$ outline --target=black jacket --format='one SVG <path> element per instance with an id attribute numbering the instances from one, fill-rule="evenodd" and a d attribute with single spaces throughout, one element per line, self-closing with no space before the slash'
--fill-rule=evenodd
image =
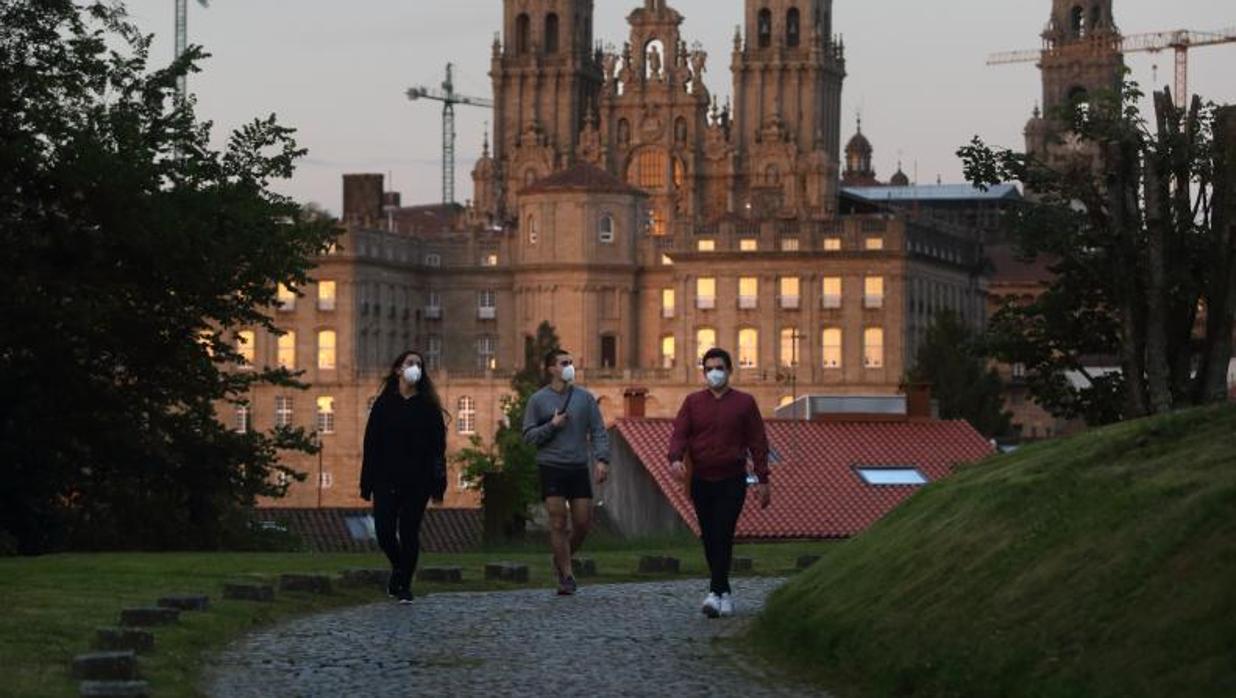
<path id="1" fill-rule="evenodd" d="M 366 425 L 360 487 L 362 497 L 367 498 L 375 492 L 428 490 L 434 499 L 442 500 L 446 485 L 445 455 L 446 445 L 446 428 L 442 412 L 420 393 L 406 399 L 396 391 L 386 391 L 375 401 Z"/>

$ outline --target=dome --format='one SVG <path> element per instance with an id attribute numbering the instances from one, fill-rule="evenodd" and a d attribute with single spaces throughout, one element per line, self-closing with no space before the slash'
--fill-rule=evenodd
<path id="1" fill-rule="evenodd" d="M 890 185 L 897 187 L 907 187 L 910 183 L 908 176 L 902 171 L 900 164 L 899 164 L 897 172 L 890 178 Z"/>

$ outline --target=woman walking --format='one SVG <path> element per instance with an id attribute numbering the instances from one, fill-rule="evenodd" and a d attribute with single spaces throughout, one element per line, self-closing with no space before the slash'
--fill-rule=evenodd
<path id="1" fill-rule="evenodd" d="M 445 461 L 446 435 L 445 413 L 419 353 L 407 350 L 394 361 L 370 413 L 365 431 L 360 493 L 365 502 L 372 500 L 376 536 L 393 569 L 387 591 L 402 604 L 410 604 L 413 598 L 410 587 L 420 553 L 419 530 L 429 500 L 442 501 L 446 485 Z"/>

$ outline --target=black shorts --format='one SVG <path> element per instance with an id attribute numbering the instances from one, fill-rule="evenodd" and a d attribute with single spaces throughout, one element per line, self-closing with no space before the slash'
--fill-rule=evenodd
<path id="1" fill-rule="evenodd" d="M 590 468 L 583 466 L 557 467 L 542 465 L 538 465 L 543 499 L 554 497 L 562 497 L 568 500 L 583 499 L 592 499 L 593 495 Z"/>

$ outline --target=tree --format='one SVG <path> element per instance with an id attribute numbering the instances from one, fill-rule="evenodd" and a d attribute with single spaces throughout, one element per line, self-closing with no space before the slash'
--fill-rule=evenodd
<path id="1" fill-rule="evenodd" d="M 543 358 L 551 351 L 561 347 L 553 325 L 542 321 L 535 338 L 525 346 L 525 365 L 511 380 L 512 394 L 505 397 L 502 404 L 504 417 L 491 445 L 487 447 L 479 436 L 472 437 L 470 445 L 455 456 L 457 462 L 462 466 L 465 479 L 482 488 L 487 535 L 511 537 L 523 531 L 525 523 L 532 518 L 532 507 L 540 501 L 539 475 L 535 460 L 536 449 L 524 442 L 522 428 L 526 407 L 531 396 L 546 384 Z"/>
<path id="2" fill-rule="evenodd" d="M 17 0 L 0 6 L 0 253 L 7 276 L 0 306 L 0 454 L 6 486 L 0 490 L 0 529 L 15 535 L 21 552 L 34 553 L 62 547 L 203 548 L 226 544 L 257 497 L 284 494 L 274 475 L 298 476 L 279 459 L 286 449 L 313 452 L 303 430 L 239 434 L 218 422 L 216 407 L 238 403 L 258 383 L 303 388 L 288 371 L 256 367 L 244 371 L 229 330 L 242 326 L 277 332 L 269 316 L 279 282 L 294 288 L 307 283 L 312 257 L 326 250 L 338 233 L 333 222 L 270 190 L 271 181 L 288 178 L 303 151 L 273 115 L 237 129 L 222 152 L 210 148 L 210 124 L 196 121 L 193 100 L 175 100 L 176 77 L 194 70 L 205 54 L 195 46 L 169 67 L 148 71 L 150 37 L 139 34 L 119 3 Z"/>
<path id="3" fill-rule="evenodd" d="M 945 311 L 936 314 L 927 332 L 925 340 L 916 353 L 915 365 L 908 376 L 912 382 L 927 383 L 932 386 L 932 395 L 938 400 L 940 416 L 946 419 L 964 419 L 986 437 L 1002 436 L 1009 433 L 1011 414 L 1003 410 L 1002 382 L 996 370 L 988 366 L 977 336 L 952 312 Z"/>
<path id="4" fill-rule="evenodd" d="M 1177 109 L 1167 91 L 1156 94 L 1153 131 L 1136 107 L 1141 95 L 1135 83 L 1126 83 L 1118 93 L 1094 95 L 1053 115 L 1058 131 L 1070 140 L 1072 153 L 1048 163 L 1027 154 L 989 147 L 977 138 L 960 150 L 968 179 L 981 188 L 1001 181 L 1022 180 L 1032 198 L 1011 220 L 1024 257 L 1052 259 L 1053 280 L 1046 292 L 1030 304 L 1009 303 L 992 317 L 989 345 L 1002 361 L 1026 364 L 1028 386 L 1036 400 L 1057 415 L 1103 423 L 1226 398 L 1226 365 L 1231 355 L 1233 270 L 1236 266 L 1236 249 L 1221 201 L 1232 185 L 1224 176 L 1224 150 L 1214 142 L 1215 107 L 1195 97 L 1188 110 Z M 1118 360 L 1120 372 L 1099 374 L 1087 369 L 1088 357 L 1111 356 Z M 1196 330 L 1201 312 L 1206 318 L 1204 330 Z M 1070 382 L 1069 372 L 1083 380 Z"/>

